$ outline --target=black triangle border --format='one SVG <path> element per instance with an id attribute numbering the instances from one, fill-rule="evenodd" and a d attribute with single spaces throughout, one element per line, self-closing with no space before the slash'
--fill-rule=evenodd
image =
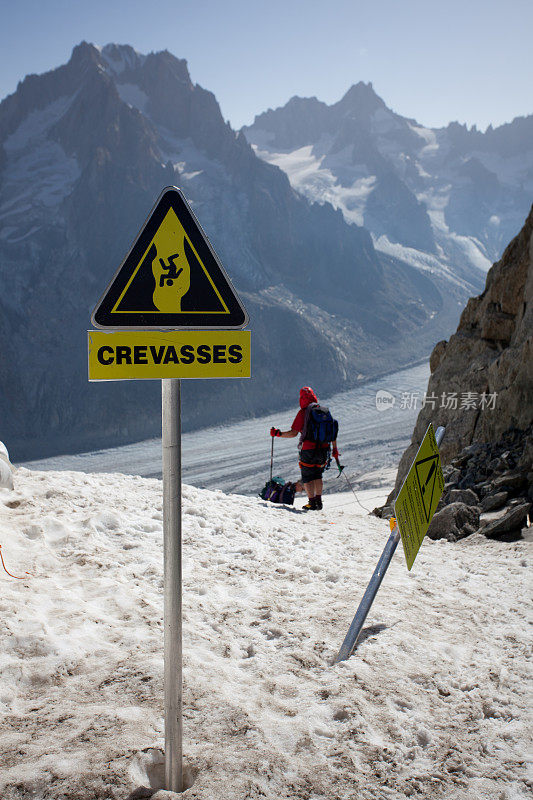
<path id="1" fill-rule="evenodd" d="M 415 470 L 425 516 L 426 518 L 426 522 L 429 522 L 431 509 L 438 469 L 439 458 L 439 454 L 436 453 L 432 455 L 415 462 Z M 435 460 L 437 464 L 434 475 L 431 490 L 431 496 L 429 504 L 429 513 L 426 509 L 424 501 L 424 496 L 418 472 L 418 465 L 433 460 Z"/>
<path id="2" fill-rule="evenodd" d="M 173 186 L 163 189 L 130 249 L 92 313 L 91 322 L 96 328 L 106 330 L 126 330 L 241 329 L 247 326 L 249 317 L 220 261 L 181 190 Z M 117 313 L 112 310 L 167 212 L 170 208 L 174 210 L 227 307 L 230 313 L 210 313 L 203 316 L 199 313 L 164 314 L 147 312 L 137 313 Z M 128 266 L 133 260 L 133 267 Z"/>

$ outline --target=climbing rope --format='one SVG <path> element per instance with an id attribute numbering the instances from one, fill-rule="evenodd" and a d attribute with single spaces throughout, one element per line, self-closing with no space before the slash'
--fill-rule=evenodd
<path id="1" fill-rule="evenodd" d="M 17 579 L 24 580 L 28 579 L 26 577 L 22 576 L 16 576 L 9 572 L 6 567 L 1 549 L 2 546 L 0 544 L 0 556 L 1 562 L 5 572 L 11 577 Z M 26 572 L 25 571 L 25 576 L 27 576 L 32 577 L 30 573 Z"/>
<path id="2" fill-rule="evenodd" d="M 340 475 L 343 475 L 347 482 L 357 502 L 367 513 L 371 514 L 373 512 L 364 506 L 360 501 L 356 494 L 355 490 L 346 473 L 344 472 L 345 466 L 340 464 L 339 459 L 335 458 L 339 471 L 339 475 L 336 477 L 340 477 Z"/>

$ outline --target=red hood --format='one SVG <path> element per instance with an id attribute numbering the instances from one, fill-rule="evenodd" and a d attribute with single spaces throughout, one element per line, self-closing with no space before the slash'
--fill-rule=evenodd
<path id="1" fill-rule="evenodd" d="M 302 409 L 306 408 L 309 404 L 318 402 L 318 399 L 315 393 L 311 387 L 303 387 L 300 391 L 300 406 Z"/>

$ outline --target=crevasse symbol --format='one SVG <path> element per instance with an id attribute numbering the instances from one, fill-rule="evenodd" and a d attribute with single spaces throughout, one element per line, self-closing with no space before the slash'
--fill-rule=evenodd
<path id="1" fill-rule="evenodd" d="M 175 252 L 167 257 L 167 262 L 161 257 L 152 260 L 152 269 L 155 280 L 155 288 L 153 294 L 153 302 L 158 311 L 173 313 L 181 310 L 181 300 L 190 288 L 190 267 L 186 255 Z"/>

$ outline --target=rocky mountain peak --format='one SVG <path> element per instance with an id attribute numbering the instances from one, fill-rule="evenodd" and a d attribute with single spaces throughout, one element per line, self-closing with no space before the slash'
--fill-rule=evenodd
<path id="1" fill-rule="evenodd" d="M 331 109 L 344 114 L 349 113 L 353 113 L 366 116 L 370 115 L 380 108 L 387 108 L 384 102 L 375 92 L 371 82 L 367 83 L 361 81 L 356 84 L 352 85 L 338 103 L 333 105 Z"/>
<path id="2" fill-rule="evenodd" d="M 322 135 L 327 126 L 329 107 L 315 97 L 305 98 L 294 96 L 284 106 L 274 110 L 270 109 L 255 117 L 253 127 L 258 128 L 280 149 L 289 149 L 306 145 Z M 245 134 L 252 126 L 244 126 L 242 130 Z"/>
<path id="3" fill-rule="evenodd" d="M 127 47 L 113 45 L 109 47 L 109 56 L 102 56 L 103 50 L 88 42 L 83 41 L 73 48 L 70 59 L 66 64 L 41 75 L 28 75 L 19 84 L 15 93 L 5 98 L 0 104 L 0 142 L 8 136 L 33 112 L 41 110 L 62 98 L 68 98 L 76 95 L 89 84 L 93 84 L 97 78 L 108 74 L 111 54 L 117 60 L 120 49 L 127 51 Z"/>
<path id="4" fill-rule="evenodd" d="M 90 64 L 98 64 L 100 60 L 100 50 L 93 44 L 83 40 L 79 45 L 74 46 L 67 66 L 78 68 L 86 66 Z"/>
<path id="5" fill-rule="evenodd" d="M 99 49 L 101 58 L 106 62 L 107 68 L 116 75 L 120 75 L 126 70 L 136 69 L 144 63 L 146 56 L 140 54 L 129 45 L 122 45 L 110 43 Z"/>

